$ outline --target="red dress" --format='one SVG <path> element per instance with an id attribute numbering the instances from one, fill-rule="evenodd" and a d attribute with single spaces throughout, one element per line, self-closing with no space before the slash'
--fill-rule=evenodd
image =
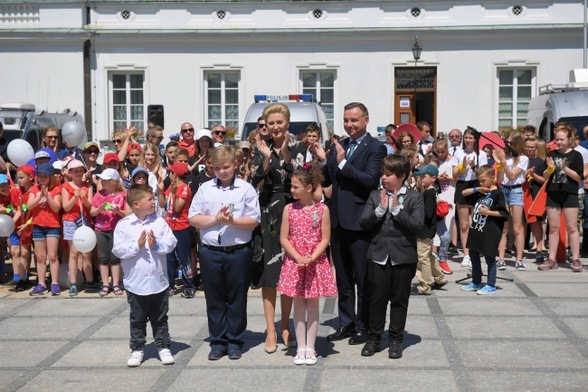
<path id="1" fill-rule="evenodd" d="M 314 298 L 332 296 L 337 294 L 336 282 L 326 254 L 324 251 L 314 262 L 305 267 L 297 266 L 295 261 L 291 255 L 285 253 L 277 289 L 282 294 L 293 297 Z M 325 206 L 321 203 L 316 203 L 314 207 L 304 210 L 297 201 L 287 205 L 289 224 L 289 240 L 295 249 L 302 255 L 308 255 L 312 254 L 321 241 L 321 229 L 322 217 Z"/>

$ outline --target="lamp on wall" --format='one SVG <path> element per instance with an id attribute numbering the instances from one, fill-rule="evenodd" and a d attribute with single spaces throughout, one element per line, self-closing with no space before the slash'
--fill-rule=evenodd
<path id="1" fill-rule="evenodd" d="M 415 63 L 415 67 L 417 66 L 417 62 L 420 58 L 422 52 L 422 48 L 419 45 L 418 39 L 418 35 L 416 36 L 415 37 L 415 41 L 414 45 L 412 49 L 412 52 Z"/>

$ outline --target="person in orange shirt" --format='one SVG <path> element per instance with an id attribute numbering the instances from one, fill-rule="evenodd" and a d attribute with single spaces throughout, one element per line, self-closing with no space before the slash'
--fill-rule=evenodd
<path id="1" fill-rule="evenodd" d="M 51 276 L 51 294 L 55 296 L 60 295 L 61 291 L 58 282 L 59 269 L 58 252 L 61 235 L 60 212 L 62 204 L 61 187 L 57 183 L 54 167 L 49 163 L 42 163 L 37 170 L 37 179 L 39 185 L 32 188 L 27 204 L 28 209 L 32 210 L 33 238 L 38 280 L 37 286 L 28 294 L 32 296 L 43 294 L 48 291 L 45 281 L 47 269 L 46 260 L 49 260 Z"/>
<path id="2" fill-rule="evenodd" d="M 181 131 L 182 140 L 177 143 L 180 148 L 184 148 L 188 150 L 191 156 L 195 155 L 196 149 L 196 141 L 194 138 L 195 133 L 194 128 L 191 123 L 186 122 L 181 125 Z"/>
<path id="3" fill-rule="evenodd" d="M 188 219 L 188 212 L 192 197 L 191 189 L 185 180 L 189 173 L 189 167 L 184 163 L 177 162 L 171 166 L 166 168 L 170 175 L 171 184 L 165 192 L 159 188 L 159 197 L 158 201 L 161 207 L 166 209 L 165 216 L 165 220 L 171 228 L 177 240 L 177 244 L 175 248 L 172 252 L 167 254 L 167 269 L 170 288 L 170 294 L 174 286 L 176 266 L 178 262 L 181 269 L 184 288 L 183 294 L 185 298 L 193 298 L 195 294 L 195 287 L 193 277 L 193 271 L 191 266 L 190 229 L 190 225 Z"/>

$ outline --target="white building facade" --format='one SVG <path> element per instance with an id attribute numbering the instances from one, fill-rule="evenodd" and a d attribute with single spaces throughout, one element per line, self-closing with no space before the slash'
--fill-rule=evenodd
<path id="1" fill-rule="evenodd" d="M 370 132 L 390 123 L 428 121 L 438 133 L 471 125 L 483 132 L 525 125 L 527 103 L 545 83 L 567 83 L 570 70 L 583 67 L 584 1 L 451 1 L 165 1 L 28 1 L 4 0 L 0 6 L 0 102 L 27 102 L 51 111 L 70 108 L 83 114 L 96 142 L 110 140 L 114 129 L 133 124 L 145 130 L 149 116 L 148 105 L 164 105 L 165 135 L 177 132 L 184 121 L 190 121 L 196 128 L 222 123 L 238 129 L 255 94 L 289 94 L 312 93 L 321 104 L 335 133 L 343 134 L 343 106 L 352 101 L 364 102 L 370 111 Z M 422 53 L 416 62 L 411 51 L 417 36 Z"/>

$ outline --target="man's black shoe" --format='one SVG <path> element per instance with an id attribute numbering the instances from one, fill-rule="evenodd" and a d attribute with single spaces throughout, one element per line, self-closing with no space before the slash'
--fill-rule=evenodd
<path id="1" fill-rule="evenodd" d="M 398 341 L 391 341 L 389 344 L 389 358 L 394 359 L 401 358 L 403 350 L 402 343 Z"/>
<path id="2" fill-rule="evenodd" d="M 353 345 L 357 345 L 366 343 L 368 340 L 368 335 L 367 331 L 363 330 L 350 337 L 348 344 Z"/>
<path id="3" fill-rule="evenodd" d="M 232 348 L 228 350 L 228 358 L 232 360 L 236 360 L 241 358 L 242 354 L 242 353 L 241 349 L 237 348 Z"/>
<path id="4" fill-rule="evenodd" d="M 226 353 L 226 351 L 218 349 L 212 349 L 209 354 L 208 357 L 209 360 L 218 360 L 222 358 Z"/>
<path id="5" fill-rule="evenodd" d="M 189 299 L 190 298 L 194 298 L 195 294 L 195 290 L 194 289 L 189 287 L 185 287 L 184 290 L 183 295 L 184 297 Z"/>
<path id="6" fill-rule="evenodd" d="M 355 329 L 354 328 L 350 326 L 345 326 L 347 327 L 341 327 L 334 332 L 334 333 L 327 336 L 327 341 L 335 341 L 342 340 L 351 336 L 355 333 Z"/>
<path id="7" fill-rule="evenodd" d="M 371 338 L 367 340 L 367 341 L 361 352 L 361 355 L 366 357 L 373 356 L 376 352 L 380 351 L 380 340 L 374 339 L 375 338 Z"/>

